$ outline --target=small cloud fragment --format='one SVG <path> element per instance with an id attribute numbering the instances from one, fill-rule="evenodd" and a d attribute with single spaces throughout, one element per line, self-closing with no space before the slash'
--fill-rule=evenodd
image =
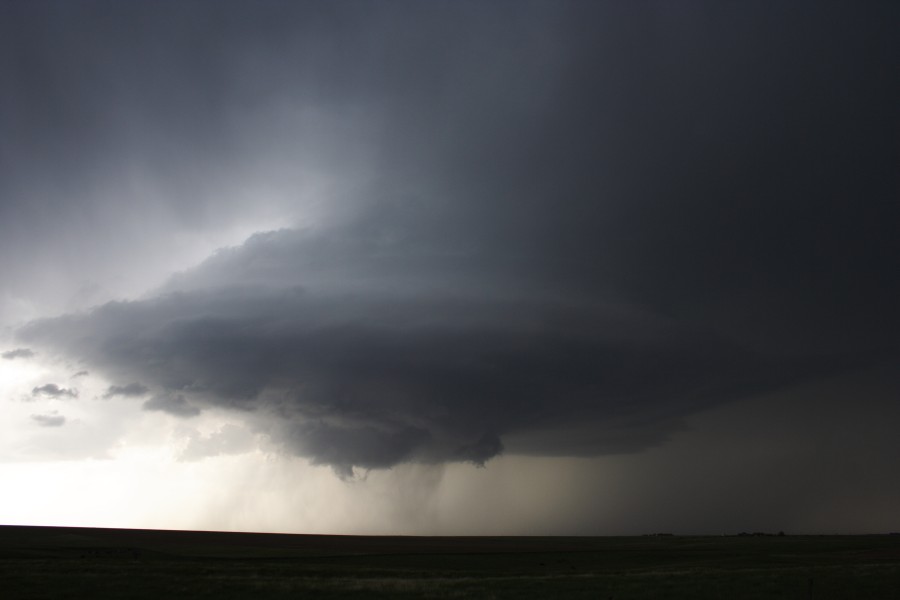
<path id="1" fill-rule="evenodd" d="M 83 370 L 75 373 L 71 376 L 71 378 L 75 378 L 82 377 L 89 375 L 89 373 L 87 370 Z"/>
<path id="2" fill-rule="evenodd" d="M 186 418 L 196 416 L 200 414 L 200 409 L 190 403 L 180 394 L 174 395 L 158 395 L 143 403 L 142 408 L 148 411 L 160 411 L 170 414 L 174 416 Z"/>
<path id="3" fill-rule="evenodd" d="M 77 389 L 63 388 L 53 383 L 49 383 L 44 385 L 35 387 L 32 390 L 32 396 L 42 396 L 52 398 L 60 398 L 64 397 L 75 398 L 79 397 Z"/>
<path id="4" fill-rule="evenodd" d="M 131 397 L 136 397 L 145 395 L 150 390 L 145 386 L 137 382 L 133 382 L 123 386 L 111 385 L 104 394 L 103 398 L 108 399 L 116 396 Z"/>
<path id="5" fill-rule="evenodd" d="M 37 423 L 40 427 L 60 427 L 64 425 L 67 419 L 63 415 L 59 415 L 57 411 L 46 414 L 35 414 L 31 415 L 31 419 Z"/>
<path id="6" fill-rule="evenodd" d="M 3 359 L 8 360 L 13 360 L 19 358 L 30 358 L 36 355 L 31 349 L 25 348 L 17 348 L 15 349 L 4 352 L 0 355 Z"/>

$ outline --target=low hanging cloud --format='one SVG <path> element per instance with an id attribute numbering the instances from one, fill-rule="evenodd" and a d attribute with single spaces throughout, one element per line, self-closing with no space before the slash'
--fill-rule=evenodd
<path id="1" fill-rule="evenodd" d="M 138 301 L 109 303 L 87 313 L 34 322 L 18 332 L 25 341 L 76 356 L 112 380 L 148 382 L 110 388 L 106 394 L 156 393 L 143 407 L 181 417 L 197 416 L 203 407 L 223 407 L 253 417 L 256 429 L 285 450 L 333 467 L 340 476 L 351 475 L 354 468 L 387 468 L 400 463 L 463 461 L 481 465 L 504 450 L 505 439 L 518 454 L 591 455 L 638 451 L 661 442 L 683 427 L 683 418 L 700 409 L 809 378 L 835 366 L 830 360 L 778 359 L 752 351 L 698 327 L 615 300 L 612 294 L 560 289 L 547 291 L 540 280 L 511 278 L 486 256 L 433 245 L 400 231 L 354 228 L 316 233 L 288 230 L 256 235 L 241 246 L 222 251 L 197 268 L 173 279 L 157 296 Z"/>
<path id="2" fill-rule="evenodd" d="M 47 414 L 35 414 L 30 416 L 32 420 L 42 427 L 60 427 L 66 424 L 66 418 L 55 411 Z"/>
<path id="3" fill-rule="evenodd" d="M 41 386 L 37 386 L 32 389 L 32 396 L 41 396 L 51 398 L 74 398 L 78 397 L 78 390 L 70 388 L 63 388 L 53 383 L 49 383 Z"/>
<path id="4" fill-rule="evenodd" d="M 12 360 L 20 358 L 30 358 L 36 355 L 31 349 L 25 348 L 17 348 L 2 353 L 0 356 L 1 357 L 6 360 Z"/>

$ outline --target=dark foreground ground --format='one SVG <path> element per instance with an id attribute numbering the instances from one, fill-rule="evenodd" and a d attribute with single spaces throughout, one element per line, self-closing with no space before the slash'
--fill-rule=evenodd
<path id="1" fill-rule="evenodd" d="M 0 526 L 0 599 L 27 598 L 215 598 L 379 598 L 587 598 L 596 599 L 681 598 L 900 599 L 900 536 L 670 537 L 585 538 L 491 537 L 361 537 Z"/>

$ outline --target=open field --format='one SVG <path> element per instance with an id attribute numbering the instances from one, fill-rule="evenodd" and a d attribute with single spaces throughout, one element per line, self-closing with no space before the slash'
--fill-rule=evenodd
<path id="1" fill-rule="evenodd" d="M 596 599 L 683 598 L 900 599 L 900 536 L 670 537 L 364 537 L 0 526 L 0 598 L 29 598 L 297 598 L 357 597 L 362 598 L 589 598 Z"/>

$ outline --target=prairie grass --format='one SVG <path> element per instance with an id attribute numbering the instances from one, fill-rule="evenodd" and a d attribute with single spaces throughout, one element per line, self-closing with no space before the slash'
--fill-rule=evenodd
<path id="1" fill-rule="evenodd" d="M 78 530 L 61 536 L 56 528 L 0 528 L 0 599 L 126 598 L 273 599 L 302 598 L 481 598 L 522 600 L 548 598 L 639 600 L 650 598 L 693 599 L 900 599 L 900 536 L 795 537 L 549 538 L 366 538 L 319 536 L 285 536 L 108 530 Z"/>

